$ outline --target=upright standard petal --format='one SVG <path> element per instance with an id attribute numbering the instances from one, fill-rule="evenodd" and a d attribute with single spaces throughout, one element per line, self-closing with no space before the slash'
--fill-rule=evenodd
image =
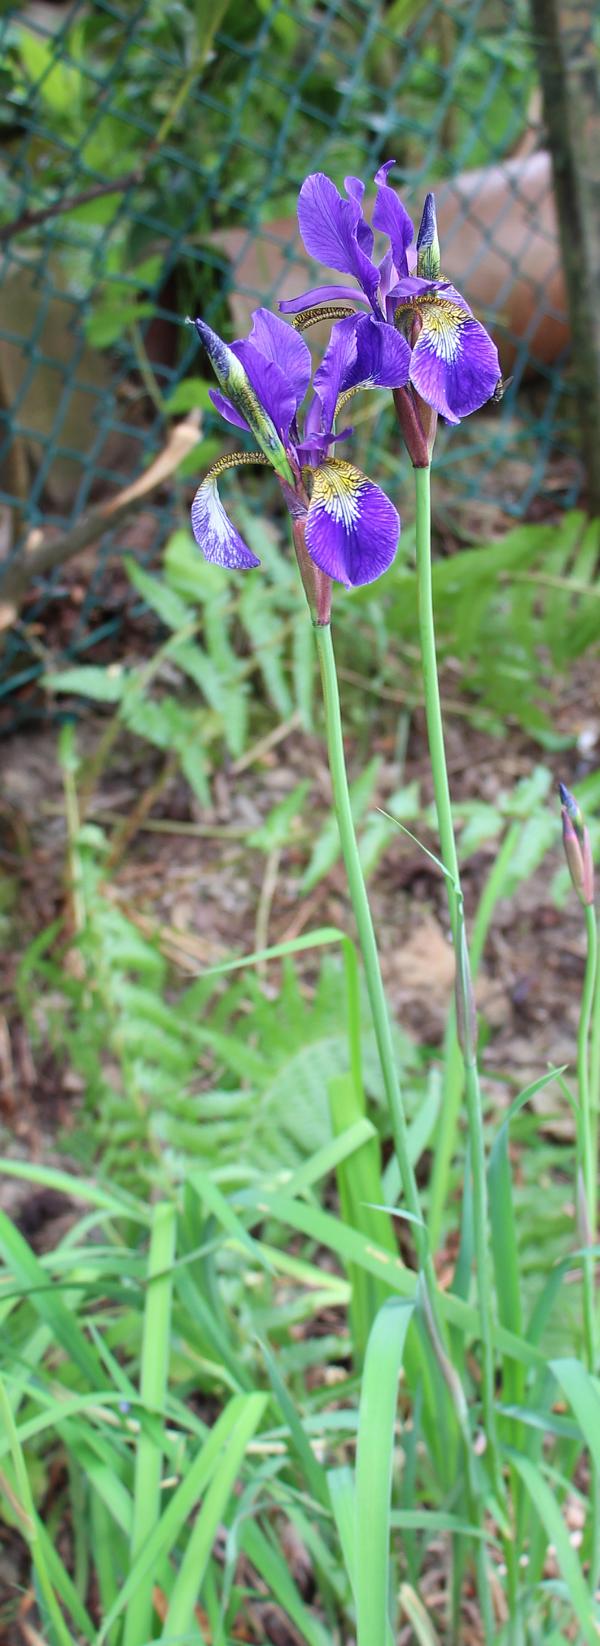
<path id="1" fill-rule="evenodd" d="M 342 392 L 353 387 L 381 387 L 394 388 L 406 385 L 409 379 L 410 363 L 410 348 L 405 338 L 390 324 L 384 324 L 365 314 L 355 320 L 356 355 L 341 385 Z M 348 322 L 341 322 L 334 328 L 335 332 Z"/>
<path id="2" fill-rule="evenodd" d="M 449 300 L 445 292 L 420 301 L 417 307 L 423 326 L 412 351 L 410 369 L 410 381 L 424 401 L 452 423 L 475 411 L 491 398 L 501 374 L 497 348 L 483 326 L 475 319 L 467 308 Z"/>
<path id="3" fill-rule="evenodd" d="M 408 274 L 407 252 L 414 235 L 412 221 L 394 190 L 387 184 L 387 173 L 396 162 L 389 161 L 380 167 L 374 178 L 377 188 L 377 194 L 373 214 L 373 226 L 388 235 L 392 251 L 394 263 L 397 274 L 400 278 Z"/>
<path id="4" fill-rule="evenodd" d="M 310 381 L 312 365 L 310 349 L 298 331 L 262 306 L 252 313 L 252 327 L 248 340 L 265 358 L 276 363 L 293 390 L 296 410 L 303 400 Z"/>
<path id="5" fill-rule="evenodd" d="M 357 223 L 357 237 L 359 245 L 369 258 L 372 256 L 374 241 L 373 231 L 362 213 L 362 202 L 365 191 L 365 183 L 357 177 L 350 175 L 343 180 L 347 196 L 356 202 L 360 208 L 361 214 Z"/>
<path id="6" fill-rule="evenodd" d="M 357 351 L 357 327 L 361 318 L 369 324 L 369 317 L 365 315 L 361 317 L 353 315 L 337 323 L 332 329 L 329 342 L 321 363 L 314 374 L 314 391 L 321 405 L 320 430 L 328 432 L 333 428 L 338 397 L 346 385 L 346 380 L 356 361 Z"/>
<path id="7" fill-rule="evenodd" d="M 195 323 L 197 332 L 207 351 L 221 389 L 244 419 L 260 447 L 278 475 L 289 483 L 293 484 L 293 473 L 284 446 L 271 417 L 262 404 L 241 362 L 234 351 L 202 320 L 197 319 Z"/>
<path id="8" fill-rule="evenodd" d="M 313 491 L 306 521 L 305 540 L 308 551 L 314 563 L 331 577 L 350 588 L 374 581 L 388 568 L 395 556 L 400 532 L 400 520 L 396 510 L 386 495 L 351 464 L 342 460 L 330 459 L 320 465 L 314 474 Z"/>
<path id="9" fill-rule="evenodd" d="M 219 494 L 216 478 L 209 476 L 200 485 L 192 503 L 191 520 L 193 535 L 207 561 L 235 570 L 246 570 L 259 566 L 260 562 L 245 543 L 225 511 Z"/>
<path id="10" fill-rule="evenodd" d="M 362 248 L 359 238 L 359 227 L 364 221 L 359 200 L 353 197 L 344 201 L 330 178 L 320 172 L 309 176 L 302 185 L 298 202 L 298 221 L 302 238 L 308 254 L 326 266 L 355 277 L 373 306 L 377 306 L 379 274 L 369 255 Z"/>

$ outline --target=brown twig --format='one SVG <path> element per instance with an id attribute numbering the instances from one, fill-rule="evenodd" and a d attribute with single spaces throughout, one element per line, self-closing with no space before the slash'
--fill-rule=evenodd
<path id="1" fill-rule="evenodd" d="M 144 169 L 140 167 L 112 181 L 93 185 L 77 194 L 69 197 L 64 197 L 43 207 L 25 210 L 10 222 L 0 226 L 0 244 L 5 244 L 18 235 L 43 225 L 44 223 L 103 197 L 116 193 L 124 192 L 131 187 L 139 186 L 144 176 Z"/>
<path id="2" fill-rule="evenodd" d="M 77 525 L 60 537 L 48 540 L 38 528 L 30 533 L 22 549 L 9 564 L 0 580 L 0 631 L 7 629 L 14 622 L 23 599 L 34 579 L 60 566 L 94 543 L 131 513 L 138 503 L 160 488 L 197 444 L 200 431 L 200 414 L 194 412 L 173 428 L 163 450 L 140 477 L 97 508 L 89 511 Z"/>

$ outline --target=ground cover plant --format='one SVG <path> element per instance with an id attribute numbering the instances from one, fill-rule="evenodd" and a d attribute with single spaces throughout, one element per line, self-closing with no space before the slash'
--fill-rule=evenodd
<path id="1" fill-rule="evenodd" d="M 412 229 L 382 167 L 375 225 L 390 236 L 389 256 L 377 267 L 357 178 L 343 200 L 326 177 L 306 180 L 300 218 L 308 249 L 368 292 L 371 310 L 348 311 L 353 287 L 300 300 L 299 315 L 342 302 L 303 426 L 296 417 L 311 360 L 291 322 L 260 312 L 250 339 L 230 347 L 200 324 L 220 385 L 214 401 L 227 418 L 250 432 L 282 484 L 305 593 L 282 572 L 282 609 L 301 613 L 269 655 L 259 585 L 277 565 L 272 545 L 262 572 L 256 520 L 241 534 L 225 514 L 215 483 L 234 461 L 228 452 L 201 483 L 192 513 L 195 536 L 210 565 L 198 573 L 185 537 L 173 540 L 162 581 L 130 568 L 136 589 L 157 606 L 168 632 L 157 663 L 122 671 L 70 671 L 47 682 L 57 694 L 90 691 L 114 706 L 101 744 L 84 763 L 72 726 L 60 739 L 69 850 L 69 919 L 30 946 L 19 977 L 24 1009 L 81 1076 L 94 1125 L 82 1130 L 82 1172 L 7 1160 L 6 1175 L 67 1193 L 83 1208 L 55 1248 L 38 1255 L 6 1213 L 0 1213 L 3 1432 L 0 1483 L 6 1520 L 30 1549 L 34 1585 L 25 1607 L 9 1596 L 5 1620 L 54 1643 L 254 1639 L 405 1641 L 551 1642 L 598 1639 L 600 1427 L 594 1275 L 600 1043 L 592 874 L 593 841 L 577 801 L 598 804 L 598 780 L 555 797 L 549 771 L 541 766 L 499 806 L 451 808 L 435 650 L 429 492 L 437 413 L 454 421 L 489 400 L 499 380 L 494 346 L 459 296 L 441 281 L 431 197 L 417 239 L 416 274 L 406 262 Z M 281 716 L 291 713 L 290 678 L 307 721 L 318 714 L 308 644 L 318 653 L 335 819 L 308 856 L 305 884 L 316 887 L 341 847 L 354 915 L 352 929 L 313 923 L 306 934 L 204 967 L 185 990 L 172 990 L 163 941 L 111 897 L 109 865 L 126 843 L 89 819 L 90 792 L 117 737 L 133 730 L 180 764 L 201 802 L 212 778 L 213 747 L 244 748 L 246 684 L 257 666 Z M 365 384 L 393 390 L 415 477 L 414 587 L 434 794 L 435 847 L 420 846 L 425 823 L 420 796 L 406 791 L 355 836 L 375 779 L 348 784 L 331 620 L 346 598 L 334 582 L 369 585 L 392 561 L 401 523 L 385 492 L 337 452 L 335 417 Z M 508 1075 L 509 1102 L 484 1125 L 473 981 L 498 899 L 545 854 L 562 810 L 567 870 L 581 903 L 588 950 L 575 1069 L 543 1067 L 522 1091 Z M 446 888 L 456 981 L 440 1069 L 391 1022 L 364 876 L 386 844 L 405 840 L 409 836 Z M 540 1249 L 534 1212 L 524 1204 L 536 1185 L 535 1096 L 561 1092 L 574 1119 L 574 1142 L 548 1249 Z M 474 920 L 467 925 L 454 826 L 460 822 L 463 859 L 485 837 L 499 842 Z M 595 542 L 580 518 L 567 527 L 560 597 L 576 603 Z M 268 816 L 248 847 L 270 859 L 305 812 L 302 786 Z M 200 688 L 202 707 L 152 692 L 160 666 Z M 502 628 L 507 616 L 482 554 L 475 567 Z M 442 1285 L 435 1259 L 454 1237 L 452 1275 Z M 408 590 L 408 571 L 390 593 L 389 630 Z M 237 593 L 225 569 L 244 566 L 250 581 Z M 341 622 L 352 657 L 353 596 Z M 505 569 L 528 550 L 500 547 Z M 522 619 L 520 666 L 533 646 Z M 534 725 L 551 746 L 552 730 L 540 714 Z M 514 1137 L 524 1149 L 513 1185 Z M 310 956 L 310 996 L 300 962 Z"/>

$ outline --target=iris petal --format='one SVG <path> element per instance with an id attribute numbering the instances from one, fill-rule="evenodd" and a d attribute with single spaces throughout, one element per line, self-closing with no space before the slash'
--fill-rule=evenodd
<path id="1" fill-rule="evenodd" d="M 491 398 L 501 373 L 497 349 L 485 329 L 465 308 L 449 301 L 445 294 L 420 303 L 417 310 L 424 324 L 411 354 L 410 380 L 423 399 L 450 422 L 455 423 L 476 410 Z"/>
<path id="2" fill-rule="evenodd" d="M 299 313 L 322 304 L 328 304 L 340 301 L 347 301 L 357 305 L 365 305 L 368 301 L 362 292 L 358 292 L 353 288 L 337 285 L 329 284 L 314 288 L 302 294 L 296 298 L 281 300 L 278 306 L 281 313 Z"/>
<path id="3" fill-rule="evenodd" d="M 195 495 L 191 510 L 191 519 L 193 535 L 207 561 L 235 570 L 244 570 L 256 567 L 261 563 L 248 547 L 227 515 L 220 497 L 215 478 L 208 478 L 203 481 Z"/>
<path id="4" fill-rule="evenodd" d="M 329 459 L 315 470 L 312 495 L 307 517 L 305 536 L 306 546 L 314 563 L 331 577 L 349 587 L 359 586 L 375 580 L 389 567 L 395 556 L 400 532 L 400 519 L 390 499 L 354 466 L 342 460 Z"/>
<path id="5" fill-rule="evenodd" d="M 324 265 L 355 277 L 372 304 L 376 303 L 379 279 L 377 269 L 359 242 L 359 225 L 364 221 L 359 201 L 354 198 L 343 200 L 332 180 L 321 172 L 307 177 L 301 188 L 298 203 L 298 221 L 303 242 L 309 254 Z"/>
<path id="6" fill-rule="evenodd" d="M 351 315 L 333 327 L 328 345 L 320 365 L 315 373 L 314 382 L 314 391 L 320 402 L 322 410 L 321 427 L 323 431 L 331 430 L 334 422 L 337 400 L 356 361 L 357 353 L 357 329 L 360 318 L 368 322 L 368 317 Z"/>
<path id="7" fill-rule="evenodd" d="M 387 172 L 395 162 L 387 161 L 376 174 L 377 195 L 372 218 L 374 228 L 386 233 L 390 240 L 396 272 L 400 278 L 408 274 L 407 250 L 413 239 L 414 232 L 411 220 L 395 191 L 387 184 Z"/>
<path id="8" fill-rule="evenodd" d="M 409 381 L 410 359 L 410 348 L 404 337 L 392 326 L 378 321 L 374 317 L 365 315 L 355 320 L 356 350 L 356 359 L 341 386 L 342 391 L 359 385 L 394 388 L 403 386 Z M 339 327 L 348 323 L 340 322 Z"/>
<path id="9" fill-rule="evenodd" d="M 252 328 L 247 341 L 268 360 L 273 360 L 293 390 L 296 410 L 303 400 L 310 381 L 312 364 L 310 349 L 298 331 L 265 308 L 259 308 L 252 314 Z"/>
<path id="10" fill-rule="evenodd" d="M 265 357 L 249 339 L 232 344 L 232 352 L 243 367 L 258 401 L 285 444 L 296 408 L 294 386 L 274 360 Z"/>
<path id="11" fill-rule="evenodd" d="M 228 398 L 218 390 L 208 389 L 209 397 L 220 416 L 235 426 L 249 432 L 249 426 L 246 420 Z"/>

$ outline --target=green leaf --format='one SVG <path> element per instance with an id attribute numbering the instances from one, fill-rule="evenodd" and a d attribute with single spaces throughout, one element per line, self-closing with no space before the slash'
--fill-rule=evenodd
<path id="1" fill-rule="evenodd" d="M 85 333 L 89 344 L 98 349 L 108 348 L 121 339 L 130 326 L 142 319 L 151 317 L 155 311 L 154 304 L 148 301 L 139 301 L 134 298 L 106 300 L 88 314 L 85 321 Z"/>
<path id="2" fill-rule="evenodd" d="M 416 1640 L 420 1646 L 439 1646 L 439 1637 L 432 1623 L 420 1598 L 409 1584 L 405 1583 L 400 1586 L 399 1599 L 401 1608 L 411 1624 Z"/>
<path id="3" fill-rule="evenodd" d="M 251 1393 L 245 1396 L 236 1424 L 226 1442 L 217 1473 L 213 1477 L 197 1517 L 192 1527 L 181 1564 L 175 1577 L 161 1639 L 166 1643 L 178 1638 L 182 1639 L 193 1626 L 195 1608 L 201 1596 L 203 1581 L 217 1530 L 222 1520 L 248 1445 L 260 1422 L 265 1410 L 267 1395 L 260 1393 Z"/>
<path id="4" fill-rule="evenodd" d="M 124 562 L 127 575 L 148 606 L 155 611 L 167 628 L 177 631 L 189 626 L 194 616 L 192 611 L 167 583 L 151 575 L 132 558 L 128 556 Z"/>
<path id="5" fill-rule="evenodd" d="M 593 1460 L 594 1469 L 600 1476 L 600 1395 L 597 1380 L 593 1379 L 585 1367 L 574 1358 L 555 1359 L 550 1364 L 550 1368 L 563 1390 L 572 1408 L 580 1428 L 582 1436 Z"/>
<path id="6" fill-rule="evenodd" d="M 274 806 L 258 829 L 251 832 L 247 838 L 248 844 L 268 853 L 277 848 L 283 847 L 289 842 L 292 824 L 296 818 L 302 815 L 305 798 L 310 786 L 309 779 L 304 779 L 280 802 Z"/>
<path id="7" fill-rule="evenodd" d="M 595 1620 L 593 1607 L 578 1559 L 554 1494 L 540 1470 L 530 1459 L 513 1453 L 511 1459 L 522 1480 L 546 1533 L 547 1538 L 554 1546 L 557 1562 L 568 1592 L 570 1604 L 587 1646 L 598 1646 L 598 1627 Z"/>
<path id="8" fill-rule="evenodd" d="M 186 413 L 192 410 L 213 411 L 212 405 L 209 394 L 209 383 L 201 378 L 193 377 L 182 380 L 172 391 L 168 396 L 166 403 L 169 414 L 174 416 Z"/>
<path id="9" fill-rule="evenodd" d="M 118 664 L 113 664 L 104 668 L 100 666 L 80 666 L 45 675 L 44 684 L 49 691 L 79 695 L 101 702 L 119 703 L 132 677 L 131 673 Z"/>
<path id="10" fill-rule="evenodd" d="M 391 1299 L 379 1311 L 370 1334 L 364 1368 L 360 1403 L 356 1469 L 356 1511 L 355 1586 L 357 1621 L 357 1646 L 383 1646 L 388 1639 L 391 1622 L 388 1609 L 390 1586 L 390 1499 L 398 1382 L 407 1331 L 414 1307 L 408 1302 Z"/>

